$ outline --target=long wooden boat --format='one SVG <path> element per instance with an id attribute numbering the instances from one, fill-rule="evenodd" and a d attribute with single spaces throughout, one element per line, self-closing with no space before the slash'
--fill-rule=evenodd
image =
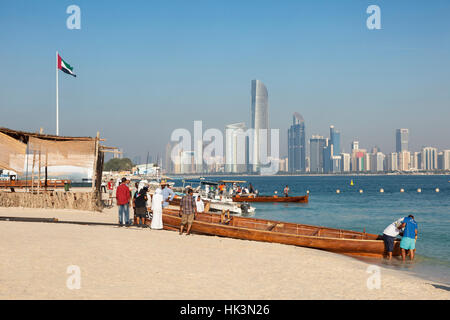
<path id="1" fill-rule="evenodd" d="M 288 197 L 272 196 L 238 196 L 240 195 L 232 197 L 232 198 L 234 202 L 277 202 L 298 203 L 307 203 L 309 200 L 309 195 L 303 196 L 292 196 Z"/>
<path id="2" fill-rule="evenodd" d="M 191 232 L 201 234 L 234 238 L 239 239 L 278 243 L 318 249 L 329 251 L 342 254 L 355 256 L 382 257 L 385 252 L 385 248 L 384 243 L 380 236 L 363 232 L 335 229 L 331 228 L 260 219 L 233 216 L 225 222 L 222 215 L 210 213 L 203 213 L 197 215 L 192 225 Z M 177 210 L 164 209 L 163 214 L 163 223 L 165 229 L 172 230 L 175 228 L 179 228 L 181 221 Z M 393 255 L 396 256 L 400 255 L 399 241 L 395 241 Z"/>

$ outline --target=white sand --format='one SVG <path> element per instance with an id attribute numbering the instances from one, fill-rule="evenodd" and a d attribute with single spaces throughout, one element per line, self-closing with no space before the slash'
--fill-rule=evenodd
<path id="1" fill-rule="evenodd" d="M 145 229 L 39 223 L 11 222 L 0 221 L 0 299 L 321 299 L 450 299 L 450 292 L 433 286 L 432 282 L 409 275 L 403 271 L 381 268 L 381 288 L 369 290 L 366 281 L 372 275 L 367 272 L 368 264 L 352 258 L 322 251 L 291 246 L 198 235 L 180 236 L 176 232 Z M 23 209 L 19 208 L 0 208 L 0 216 L 56 217 L 62 220 L 117 222 L 116 209 L 105 210 L 104 214 L 69 210 Z M 66 268 L 71 265 L 79 266 L 81 273 L 81 288 L 71 290 L 65 285 L 69 275 Z"/>

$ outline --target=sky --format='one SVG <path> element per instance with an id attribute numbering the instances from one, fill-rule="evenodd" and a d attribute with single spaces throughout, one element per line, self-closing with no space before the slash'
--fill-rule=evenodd
<path id="1" fill-rule="evenodd" d="M 55 134 L 56 50 L 74 68 L 77 78 L 59 72 L 60 135 L 73 136 L 95 136 L 98 130 L 106 145 L 122 148 L 126 156 L 131 157 L 162 154 L 173 130 L 183 128 L 193 131 L 193 120 L 202 120 L 204 128 L 224 129 L 227 124 L 241 122 L 250 125 L 251 80 L 259 79 L 266 85 L 269 95 L 269 126 L 280 130 L 280 154 L 287 155 L 287 129 L 291 124 L 293 111 L 304 116 L 308 139 L 313 133 L 329 137 L 329 126 L 333 125 L 341 131 L 341 148 L 349 153 L 351 140 L 358 139 L 362 148 L 380 147 L 385 154 L 395 150 L 395 128 L 410 129 L 410 149 L 415 152 L 423 146 L 434 146 L 440 149 L 450 149 L 450 1 L 304 0 L 269 0 L 124 1 L 76 0 L 43 1 L 1 0 L 0 7 L 0 126 L 27 131 L 37 131 L 42 127 L 45 133 Z M 368 5 L 379 5 L 381 12 L 381 30 L 369 30 L 366 25 Z M 81 30 L 67 29 L 67 6 L 77 4 L 81 11 Z"/>

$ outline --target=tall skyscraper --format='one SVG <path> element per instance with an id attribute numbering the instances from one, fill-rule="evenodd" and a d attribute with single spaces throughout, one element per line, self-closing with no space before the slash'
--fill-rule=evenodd
<path id="1" fill-rule="evenodd" d="M 313 135 L 311 139 L 310 140 L 310 172 L 313 173 L 323 173 L 324 169 L 324 150 L 328 145 L 328 139 L 324 138 L 320 136 Z"/>
<path id="2" fill-rule="evenodd" d="M 293 113 L 293 123 L 288 131 L 288 160 L 289 172 L 306 172 L 306 137 L 304 120 L 302 116 L 298 113 Z"/>
<path id="3" fill-rule="evenodd" d="M 436 170 L 437 168 L 437 148 L 431 147 L 424 147 L 422 150 L 422 154 L 421 158 L 422 164 L 421 169 L 424 170 Z"/>
<path id="4" fill-rule="evenodd" d="M 396 132 L 396 152 L 398 153 L 404 151 L 408 151 L 409 131 L 408 129 L 397 129 Z"/>
<path id="5" fill-rule="evenodd" d="M 330 142 L 333 146 L 333 156 L 337 156 L 341 154 L 340 141 L 340 133 L 339 131 L 335 129 L 333 125 L 331 125 L 330 128 Z"/>
<path id="6" fill-rule="evenodd" d="M 265 154 L 268 158 L 270 149 L 269 130 L 268 101 L 268 92 L 264 84 L 259 80 L 252 80 L 251 95 L 251 128 L 255 130 L 252 146 L 251 147 L 253 151 L 253 172 L 259 171 L 261 164 L 261 155 Z M 259 130 L 266 130 L 265 134 Z"/>
<path id="7" fill-rule="evenodd" d="M 226 126 L 226 152 L 225 171 L 232 173 L 239 173 L 247 171 L 247 142 L 248 140 L 245 134 L 246 128 L 245 123 L 234 123 Z"/>

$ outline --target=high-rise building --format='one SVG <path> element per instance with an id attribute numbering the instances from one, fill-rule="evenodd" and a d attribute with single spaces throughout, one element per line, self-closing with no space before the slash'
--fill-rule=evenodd
<path id="1" fill-rule="evenodd" d="M 394 152 L 396 153 L 392 153 L 387 156 L 387 166 L 386 164 L 387 171 L 397 171 L 398 169 L 398 153 Z"/>
<path id="2" fill-rule="evenodd" d="M 324 148 L 328 146 L 328 139 L 327 139 L 322 136 L 313 135 L 311 139 L 310 140 L 310 172 L 313 173 L 323 173 L 324 171 L 324 157 L 323 159 L 324 151 L 323 153 Z"/>
<path id="3" fill-rule="evenodd" d="M 225 154 L 226 152 L 225 170 L 226 172 L 235 173 L 241 173 L 247 171 L 247 165 L 248 161 L 247 144 L 248 139 L 245 133 L 246 129 L 245 123 L 234 123 L 226 126 L 226 145 Z"/>
<path id="4" fill-rule="evenodd" d="M 306 140 L 305 125 L 303 117 L 298 113 L 293 113 L 293 123 L 288 131 L 288 158 L 289 172 L 295 173 L 296 172 L 306 172 Z"/>
<path id="5" fill-rule="evenodd" d="M 445 150 L 441 153 L 443 153 L 442 166 L 441 170 L 450 170 L 450 150 Z"/>
<path id="6" fill-rule="evenodd" d="M 371 155 L 371 165 L 370 167 L 372 172 L 380 172 L 384 171 L 385 154 L 384 156 L 384 154 L 380 152 L 376 152 Z"/>
<path id="7" fill-rule="evenodd" d="M 422 154 L 421 158 L 422 164 L 421 169 L 426 171 L 431 170 L 436 170 L 437 168 L 437 149 L 433 147 L 426 147 L 422 148 Z"/>
<path id="8" fill-rule="evenodd" d="M 403 151 L 408 151 L 409 131 L 408 129 L 397 129 L 396 132 L 396 152 L 399 153 Z"/>
<path id="9" fill-rule="evenodd" d="M 268 92 L 264 84 L 259 80 L 252 80 L 251 95 L 251 128 L 255 130 L 251 147 L 253 151 L 252 163 L 253 167 L 252 171 L 256 172 L 259 171 L 264 153 L 267 159 L 268 158 L 270 149 L 269 130 L 268 101 Z"/>
<path id="10" fill-rule="evenodd" d="M 340 161 L 341 167 L 341 172 L 350 172 L 350 158 L 351 160 L 350 154 L 346 153 L 341 153 L 341 163 Z"/>
<path id="11" fill-rule="evenodd" d="M 333 146 L 333 156 L 337 156 L 340 155 L 341 151 L 340 144 L 340 133 L 339 131 L 335 129 L 333 125 L 331 125 L 330 128 L 330 144 L 334 145 Z"/>
<path id="12" fill-rule="evenodd" d="M 352 140 L 351 147 L 351 151 L 353 152 L 355 150 L 359 150 L 359 141 L 355 141 L 357 140 L 353 141 Z"/>
<path id="13" fill-rule="evenodd" d="M 411 158 L 411 153 L 408 151 L 402 151 L 398 153 L 398 170 L 403 171 L 409 171 L 411 168 L 411 162 L 410 164 Z"/>

